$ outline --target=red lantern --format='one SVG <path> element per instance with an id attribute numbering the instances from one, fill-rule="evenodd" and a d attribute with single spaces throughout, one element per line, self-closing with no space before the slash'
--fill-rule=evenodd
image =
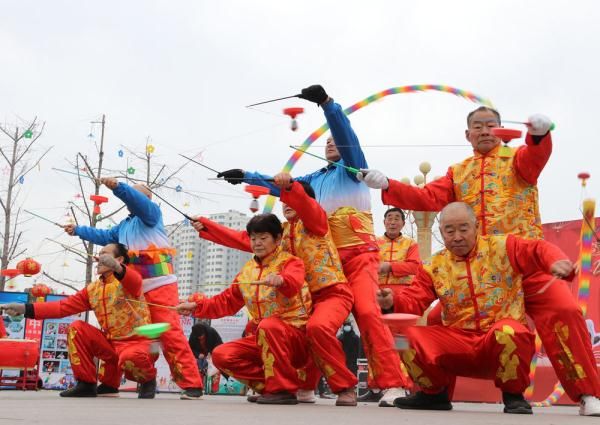
<path id="1" fill-rule="evenodd" d="M 42 302 L 44 301 L 44 297 L 52 292 L 50 288 L 46 285 L 42 283 L 39 283 L 32 286 L 31 291 L 31 295 L 35 297 L 37 302 Z"/>
<path id="2" fill-rule="evenodd" d="M 95 215 L 97 215 L 101 213 L 100 204 L 108 202 L 108 198 L 104 196 L 98 195 L 90 195 L 90 200 L 94 202 L 94 206 L 93 213 Z"/>
<path id="3" fill-rule="evenodd" d="M 250 205 L 250 209 L 253 213 L 257 212 L 259 208 L 258 199 L 261 195 L 266 195 L 270 193 L 269 189 L 265 187 L 261 186 L 253 185 L 248 185 L 243 189 L 249 193 L 253 196 L 253 200 L 252 200 Z"/>
<path id="4" fill-rule="evenodd" d="M 17 276 L 21 274 L 21 270 L 20 272 L 18 269 L 5 269 L 0 271 L 0 275 L 8 277 L 8 279 L 12 279 Z"/>
<path id="5" fill-rule="evenodd" d="M 298 127 L 297 121 L 295 120 L 296 116 L 304 112 L 304 108 L 300 107 L 292 107 L 288 108 L 285 108 L 283 111 L 284 114 L 290 116 L 291 120 L 291 129 L 292 131 L 296 131 Z"/>
<path id="6" fill-rule="evenodd" d="M 31 277 L 33 275 L 38 274 L 41 270 L 41 264 L 37 262 L 31 258 L 27 258 L 21 261 L 17 264 L 17 268 L 20 272 L 22 274 L 27 277 Z"/>

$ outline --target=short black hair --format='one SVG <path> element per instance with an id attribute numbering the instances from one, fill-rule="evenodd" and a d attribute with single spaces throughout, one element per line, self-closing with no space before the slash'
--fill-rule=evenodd
<path id="1" fill-rule="evenodd" d="M 123 264 L 126 264 L 125 265 L 129 264 L 130 260 L 128 253 L 128 247 L 121 243 L 114 243 L 115 247 L 115 257 L 123 257 Z"/>
<path id="2" fill-rule="evenodd" d="M 386 211 L 384 214 L 384 219 L 386 218 L 389 213 L 396 212 L 400 213 L 401 216 L 403 221 L 405 221 L 405 214 L 403 210 L 399 208 L 394 207 L 387 210 Z"/>
<path id="3" fill-rule="evenodd" d="M 283 234 L 283 228 L 281 222 L 277 216 L 273 214 L 267 213 L 269 214 L 260 214 L 256 215 L 248 222 L 246 226 L 246 230 L 249 235 L 259 233 L 268 233 L 272 235 L 274 239 L 276 239 Z"/>
<path id="4" fill-rule="evenodd" d="M 314 190 L 310 184 L 308 182 L 304 181 L 298 181 L 298 182 L 303 188 L 306 194 L 310 197 L 314 199 L 316 199 L 316 196 Z"/>
<path id="5" fill-rule="evenodd" d="M 467 125 L 469 128 L 471 120 L 472 117 L 475 113 L 484 111 L 493 113 L 497 118 L 498 119 L 498 123 L 500 126 L 501 122 L 501 118 L 500 113 L 496 110 L 490 107 L 485 106 L 481 106 L 476 109 L 470 112 L 467 117 Z"/>

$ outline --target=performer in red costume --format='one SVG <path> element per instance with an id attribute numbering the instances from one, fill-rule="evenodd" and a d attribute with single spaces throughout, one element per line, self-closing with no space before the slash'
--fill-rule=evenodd
<path id="1" fill-rule="evenodd" d="M 527 276 L 543 271 L 559 277 L 573 276 L 574 267 L 565 254 L 555 246 L 542 240 L 531 240 L 519 238 L 513 235 L 479 236 L 477 231 L 478 223 L 472 209 L 465 203 L 454 202 L 445 207 L 440 216 L 440 230 L 446 249 L 436 253 L 417 275 L 413 283 L 394 295 L 388 288 L 380 292 L 380 306 L 389 310 L 393 299 L 394 312 L 421 314 L 437 298 L 442 306 L 442 324 L 423 327 L 411 327 L 406 332 L 410 348 L 402 352 L 402 358 L 412 378 L 423 390 L 413 395 L 395 400 L 395 405 L 399 408 L 448 410 L 452 408 L 448 394 L 457 375 L 494 380 L 496 386 L 503 391 L 504 413 L 532 413 L 531 408 L 522 394 L 529 384 L 529 367 L 534 351 L 534 336 L 526 326 L 523 290 Z"/>
<path id="2" fill-rule="evenodd" d="M 346 367 L 344 353 L 336 334 L 350 313 L 353 303 L 352 293 L 345 278 L 337 250 L 332 240 L 326 212 L 316 201 L 314 192 L 310 185 L 304 182 L 294 182 L 288 173 L 280 173 L 274 178 L 277 185 L 281 188 L 280 197 L 283 204 L 283 213 L 287 221 L 283 226 L 282 250 L 298 257 L 304 262 L 307 280 L 313 303 L 313 312 L 308 321 L 306 329 L 309 346 L 318 370 L 311 364 L 307 369 L 307 377 L 297 398 L 302 402 L 315 402 L 314 391 L 320 376 L 318 369 L 325 376 L 332 391 L 338 395 L 336 406 L 357 406 L 356 391 L 357 377 Z M 202 238 L 230 247 L 250 252 L 250 239 L 247 232 L 233 230 L 201 217 L 193 225 Z"/>
<path id="3" fill-rule="evenodd" d="M 24 314 L 28 318 L 41 319 L 60 318 L 87 311 L 94 311 L 101 329 L 95 327 L 79 320 L 73 322 L 68 328 L 68 346 L 69 358 L 74 375 L 78 382 L 76 386 L 60 393 L 60 397 L 80 397 L 117 396 L 122 373 L 130 380 L 140 383 L 139 398 L 154 398 L 156 387 L 156 371 L 153 364 L 155 359 L 150 355 L 150 340 L 134 335 L 134 328 L 151 323 L 149 311 L 142 294 L 142 279 L 139 273 L 127 266 L 129 260 L 126 247 L 120 244 L 107 244 L 99 253 L 97 270 L 100 278 L 77 293 L 63 300 L 52 302 L 38 302 L 31 304 L 10 303 L 2 307 L 10 315 Z M 95 358 L 102 360 L 104 364 L 97 373 Z M 97 386 L 97 374 L 101 383 Z"/>
<path id="4" fill-rule="evenodd" d="M 403 211 L 398 208 L 390 208 L 384 214 L 384 222 L 385 234 L 377 239 L 380 251 L 379 282 L 379 288 L 387 287 L 395 290 L 409 284 L 421 265 L 418 243 L 401 233 L 405 223 L 405 216 Z"/>
<path id="5" fill-rule="evenodd" d="M 473 147 L 474 155 L 449 168 L 446 176 L 427 184 L 423 188 L 415 187 L 388 178 L 377 170 L 365 170 L 360 176 L 369 187 L 381 189 L 383 202 L 400 208 L 421 211 L 438 211 L 452 201 L 464 201 L 473 208 L 479 223 L 479 230 L 482 235 L 512 234 L 520 237 L 537 239 L 543 237 L 538 207 L 537 180 L 552 152 L 551 122 L 546 116 L 536 115 L 529 118 L 529 128 L 525 145 L 517 148 L 502 147 L 500 139 L 492 134 L 491 130 L 501 125 L 499 112 L 486 107 L 480 107 L 468 115 L 466 137 Z M 526 312 L 532 318 L 553 367 L 569 397 L 581 404 L 580 414 L 586 416 L 600 415 L 600 382 L 589 336 L 582 313 L 566 284 L 560 283 L 554 284 L 542 293 L 538 293 L 552 277 L 544 271 L 528 276 L 525 286 Z M 439 309 L 434 308 L 428 318 L 428 323 L 439 323 Z"/>
<path id="6" fill-rule="evenodd" d="M 218 318 L 235 314 L 245 305 L 256 325 L 256 334 L 220 345 L 212 353 L 213 364 L 224 373 L 244 382 L 261 395 L 251 400 L 261 404 L 297 404 L 296 392 L 301 385 L 297 370 L 305 365 L 308 357 L 306 327 L 311 307 L 309 288 L 304 280 L 305 270 L 302 260 L 282 250 L 280 246 L 283 229 L 278 218 L 273 213 L 254 216 L 247 225 L 254 258 L 246 263 L 230 287 L 212 298 L 197 298 L 196 302 L 181 303 L 177 308 L 181 314 L 193 313 L 196 318 Z"/>

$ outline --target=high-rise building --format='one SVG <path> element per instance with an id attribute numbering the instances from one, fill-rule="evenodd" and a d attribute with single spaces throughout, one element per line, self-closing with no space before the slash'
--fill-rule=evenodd
<path id="1" fill-rule="evenodd" d="M 178 278 L 179 298 L 185 298 L 195 292 L 203 292 L 210 297 L 222 291 L 235 277 L 245 262 L 250 258 L 251 254 L 228 248 L 200 238 L 197 233 L 188 221 L 186 220 L 165 227 L 171 244 L 177 251 L 174 261 L 174 270 Z M 244 229 L 250 217 L 240 212 L 233 210 L 227 212 L 213 214 L 208 217 L 218 223 L 231 228 L 239 230 Z"/>

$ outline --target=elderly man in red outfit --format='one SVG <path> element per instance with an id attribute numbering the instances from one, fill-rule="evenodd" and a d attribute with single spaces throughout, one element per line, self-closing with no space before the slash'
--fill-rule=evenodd
<path id="1" fill-rule="evenodd" d="M 463 201 L 472 207 L 479 223 L 479 230 L 482 235 L 503 235 L 512 234 L 523 238 L 538 239 L 543 237 L 539 209 L 537 181 L 552 152 L 551 121 L 543 115 L 535 115 L 529 118 L 527 134 L 524 147 L 512 148 L 501 146 L 501 140 L 493 134 L 493 129 L 501 125 L 500 115 L 495 109 L 481 107 L 468 114 L 466 138 L 473 147 L 474 155 L 457 164 L 450 166 L 446 176 L 427 184 L 423 188 L 415 187 L 388 178 L 377 170 L 365 170 L 360 176 L 369 187 L 382 189 L 383 203 L 401 208 L 422 211 L 438 211 L 450 202 Z M 569 397 L 581 404 L 580 414 L 585 416 L 600 415 L 600 381 L 588 333 L 582 313 L 568 286 L 563 283 L 553 284 L 542 293 L 538 293 L 551 278 L 545 271 L 527 276 L 527 282 L 524 286 L 527 314 L 532 318 L 553 367 Z M 429 323 L 439 322 L 439 309 L 434 309 L 429 316 Z"/>
<path id="2" fill-rule="evenodd" d="M 433 255 L 418 273 L 412 284 L 395 293 L 388 289 L 382 289 L 379 294 L 380 306 L 388 310 L 393 306 L 395 312 L 421 314 L 434 299 L 439 299 L 442 310 L 442 324 L 423 327 L 410 327 L 406 332 L 410 348 L 402 352 L 402 357 L 411 377 L 423 389 L 412 396 L 395 399 L 395 406 L 406 409 L 448 410 L 452 408 L 448 393 L 457 375 L 485 379 L 493 379 L 497 387 L 503 392 L 504 413 L 532 413 L 531 408 L 522 394 L 529 384 L 529 367 L 534 351 L 534 337 L 526 326 L 523 288 L 527 283 L 527 276 L 543 271 L 562 278 L 573 274 L 574 267 L 561 250 L 546 241 L 522 239 L 513 235 L 479 236 L 477 232 L 478 223 L 473 211 L 466 203 L 454 202 L 445 207 L 440 216 L 440 230 L 446 248 Z"/>

